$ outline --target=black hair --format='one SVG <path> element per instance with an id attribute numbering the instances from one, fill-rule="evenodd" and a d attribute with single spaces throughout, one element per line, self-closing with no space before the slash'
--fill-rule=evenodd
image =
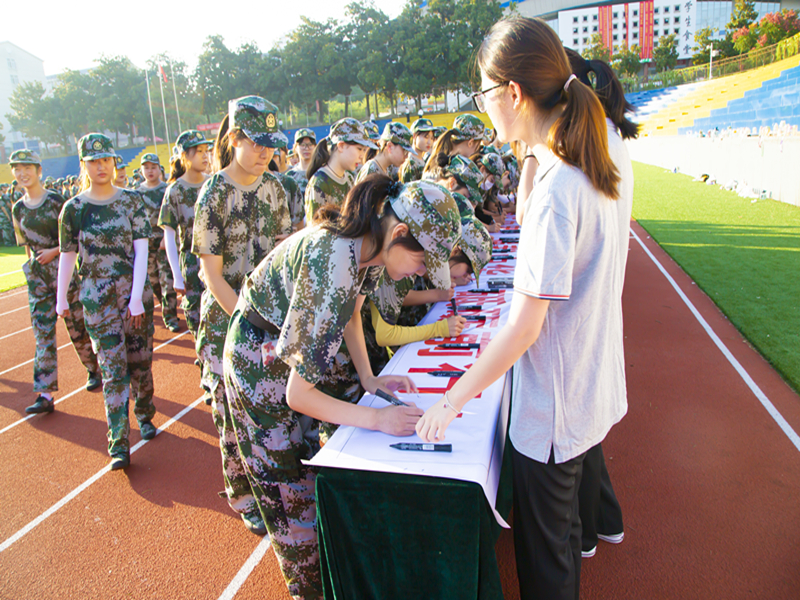
<path id="1" fill-rule="evenodd" d="M 229 115 L 225 115 L 220 125 L 214 145 L 214 152 L 215 170 L 219 171 L 227 167 L 232 162 L 234 154 L 233 149 L 230 143 L 230 138 L 228 134 L 229 126 Z M 246 138 L 246 134 L 238 127 L 231 131 L 235 131 L 235 140 Z"/>
<path id="2" fill-rule="evenodd" d="M 627 113 L 632 113 L 637 109 L 625 98 L 624 90 L 616 75 L 609 65 L 599 60 L 587 60 L 575 51 L 569 48 L 565 48 L 566 53 L 573 71 L 580 81 L 593 89 L 601 103 L 607 116 L 620 131 L 620 136 L 624 139 L 634 139 L 638 137 L 639 125 L 633 122 L 627 117 Z M 589 77 L 589 72 L 594 73 L 595 81 L 593 85 Z"/>
<path id="3" fill-rule="evenodd" d="M 450 267 L 457 265 L 462 263 L 467 265 L 467 270 L 469 274 L 474 274 L 474 268 L 470 259 L 463 251 L 460 247 L 456 246 L 453 250 L 449 258 L 448 263 Z"/>
<path id="4" fill-rule="evenodd" d="M 318 209 L 313 218 L 313 222 L 320 225 L 324 229 L 342 237 L 353 239 L 368 235 L 374 242 L 373 252 L 366 260 L 373 260 L 382 250 L 387 230 L 392 219 L 399 220 L 387 199 L 403 188 L 389 177 L 381 174 L 372 174 L 357 184 L 348 192 L 343 204 L 339 206 L 331 203 L 325 205 Z M 396 245 L 401 246 L 413 252 L 421 252 L 425 249 L 412 235 L 398 237 L 390 243 L 387 250 Z"/>

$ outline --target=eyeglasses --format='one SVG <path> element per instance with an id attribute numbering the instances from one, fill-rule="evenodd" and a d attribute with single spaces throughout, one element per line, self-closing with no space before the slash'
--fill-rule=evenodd
<path id="1" fill-rule="evenodd" d="M 297 145 L 300 146 L 298 147 L 305 149 L 311 149 L 315 148 L 315 145 L 312 143 L 302 143 Z"/>
<path id="2" fill-rule="evenodd" d="M 507 83 L 501 83 L 491 87 L 472 94 L 472 98 L 476 108 L 480 113 L 486 113 L 486 101 L 485 94 L 488 92 L 508 84 Z"/>
<path id="3" fill-rule="evenodd" d="M 255 153 L 260 154 L 264 152 L 268 147 L 266 146 L 260 145 L 256 143 L 247 137 L 243 138 L 247 141 L 254 151 Z"/>

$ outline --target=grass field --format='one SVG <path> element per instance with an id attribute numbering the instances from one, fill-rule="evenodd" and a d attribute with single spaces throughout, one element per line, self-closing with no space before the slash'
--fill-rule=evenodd
<path id="1" fill-rule="evenodd" d="M 800 391 L 800 208 L 771 200 L 753 201 L 693 180 L 689 176 L 667 172 L 661 168 L 634 162 L 635 184 L 633 216 L 648 232 L 715 302 L 727 317 L 782 375 L 796 391 Z"/>
<path id="2" fill-rule="evenodd" d="M 23 274 L 20 270 L 26 258 L 24 247 L 0 247 L 0 292 L 25 284 L 25 279 Z"/>

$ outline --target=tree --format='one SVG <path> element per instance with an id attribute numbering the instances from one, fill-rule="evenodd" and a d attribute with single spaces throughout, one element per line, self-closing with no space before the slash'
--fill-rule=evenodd
<path id="1" fill-rule="evenodd" d="M 637 44 L 629 48 L 626 42 L 620 46 L 618 53 L 613 56 L 612 63 L 612 67 L 621 75 L 627 75 L 631 77 L 637 75 L 641 66 L 640 49 Z"/>
<path id="2" fill-rule="evenodd" d="M 389 19 L 387 15 L 376 8 L 370 0 L 369 2 L 353 2 L 346 7 L 346 14 L 349 20 L 352 41 L 356 49 L 356 79 L 359 86 L 366 94 L 366 118 L 370 118 L 370 94 L 374 94 L 384 87 L 386 79 L 386 65 L 388 61 Z"/>
<path id="3" fill-rule="evenodd" d="M 102 56 L 95 61 L 99 65 L 89 73 L 91 89 L 95 97 L 95 109 L 92 114 L 94 127 L 102 131 L 107 130 L 115 132 L 117 148 L 119 145 L 119 133 L 133 134 L 134 126 L 143 126 L 149 120 L 145 110 L 146 102 L 145 84 L 140 71 L 136 69 L 127 57 L 120 56 L 110 57 Z"/>
<path id="4" fill-rule="evenodd" d="M 666 36 L 662 36 L 655 47 L 653 53 L 653 57 L 657 72 L 661 72 L 675 67 L 678 60 L 678 40 L 674 34 L 671 34 Z"/>
<path id="5" fill-rule="evenodd" d="M 50 136 L 52 132 L 51 124 L 47 122 L 42 113 L 43 99 L 45 92 L 44 86 L 38 81 L 20 83 L 14 90 L 9 100 L 11 112 L 5 115 L 13 129 L 24 134 L 29 138 L 45 138 Z"/>
<path id="6" fill-rule="evenodd" d="M 750 24 L 755 22 L 758 17 L 758 13 L 755 7 L 755 2 L 750 0 L 736 0 L 734 8 L 729 22 L 727 26 L 727 30 L 730 35 L 744 27 L 749 27 Z"/>
<path id="7" fill-rule="evenodd" d="M 710 57 L 710 52 L 709 47 L 713 41 L 715 53 L 715 59 L 720 59 L 736 55 L 732 39 L 727 38 L 716 40 L 712 40 L 713 32 L 711 28 L 704 28 L 697 31 L 694 36 L 695 46 L 695 51 L 692 57 L 692 61 L 694 65 L 708 64 Z"/>
<path id="8" fill-rule="evenodd" d="M 611 51 L 603 42 L 601 34 L 595 32 L 590 39 L 590 44 L 584 51 L 582 55 L 588 60 L 597 60 L 609 63 L 611 62 Z"/>

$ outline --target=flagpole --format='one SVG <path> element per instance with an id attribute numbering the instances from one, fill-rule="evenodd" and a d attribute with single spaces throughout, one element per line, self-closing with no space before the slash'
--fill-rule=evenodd
<path id="1" fill-rule="evenodd" d="M 166 137 L 167 143 L 169 143 L 170 137 L 169 133 L 165 103 L 163 89 L 163 76 L 158 78 L 159 80 L 161 97 L 162 101 L 162 107 L 165 121 L 165 125 Z M 159 65 L 159 70 L 163 73 L 163 68 Z"/>
<path id="2" fill-rule="evenodd" d="M 168 58 L 170 65 L 172 79 L 173 85 L 173 89 L 176 107 L 177 118 L 179 127 L 178 128 L 179 133 L 183 130 L 181 125 L 179 108 L 178 104 L 178 100 L 175 83 L 175 78 L 173 65 L 170 56 Z"/>
<path id="3" fill-rule="evenodd" d="M 152 140 L 155 147 L 155 153 L 158 154 L 158 150 L 155 133 L 153 113 L 152 109 L 152 105 L 149 82 L 149 73 L 145 70 L 146 83 L 147 89 L 148 102 L 148 106 L 150 114 L 152 136 Z"/>

